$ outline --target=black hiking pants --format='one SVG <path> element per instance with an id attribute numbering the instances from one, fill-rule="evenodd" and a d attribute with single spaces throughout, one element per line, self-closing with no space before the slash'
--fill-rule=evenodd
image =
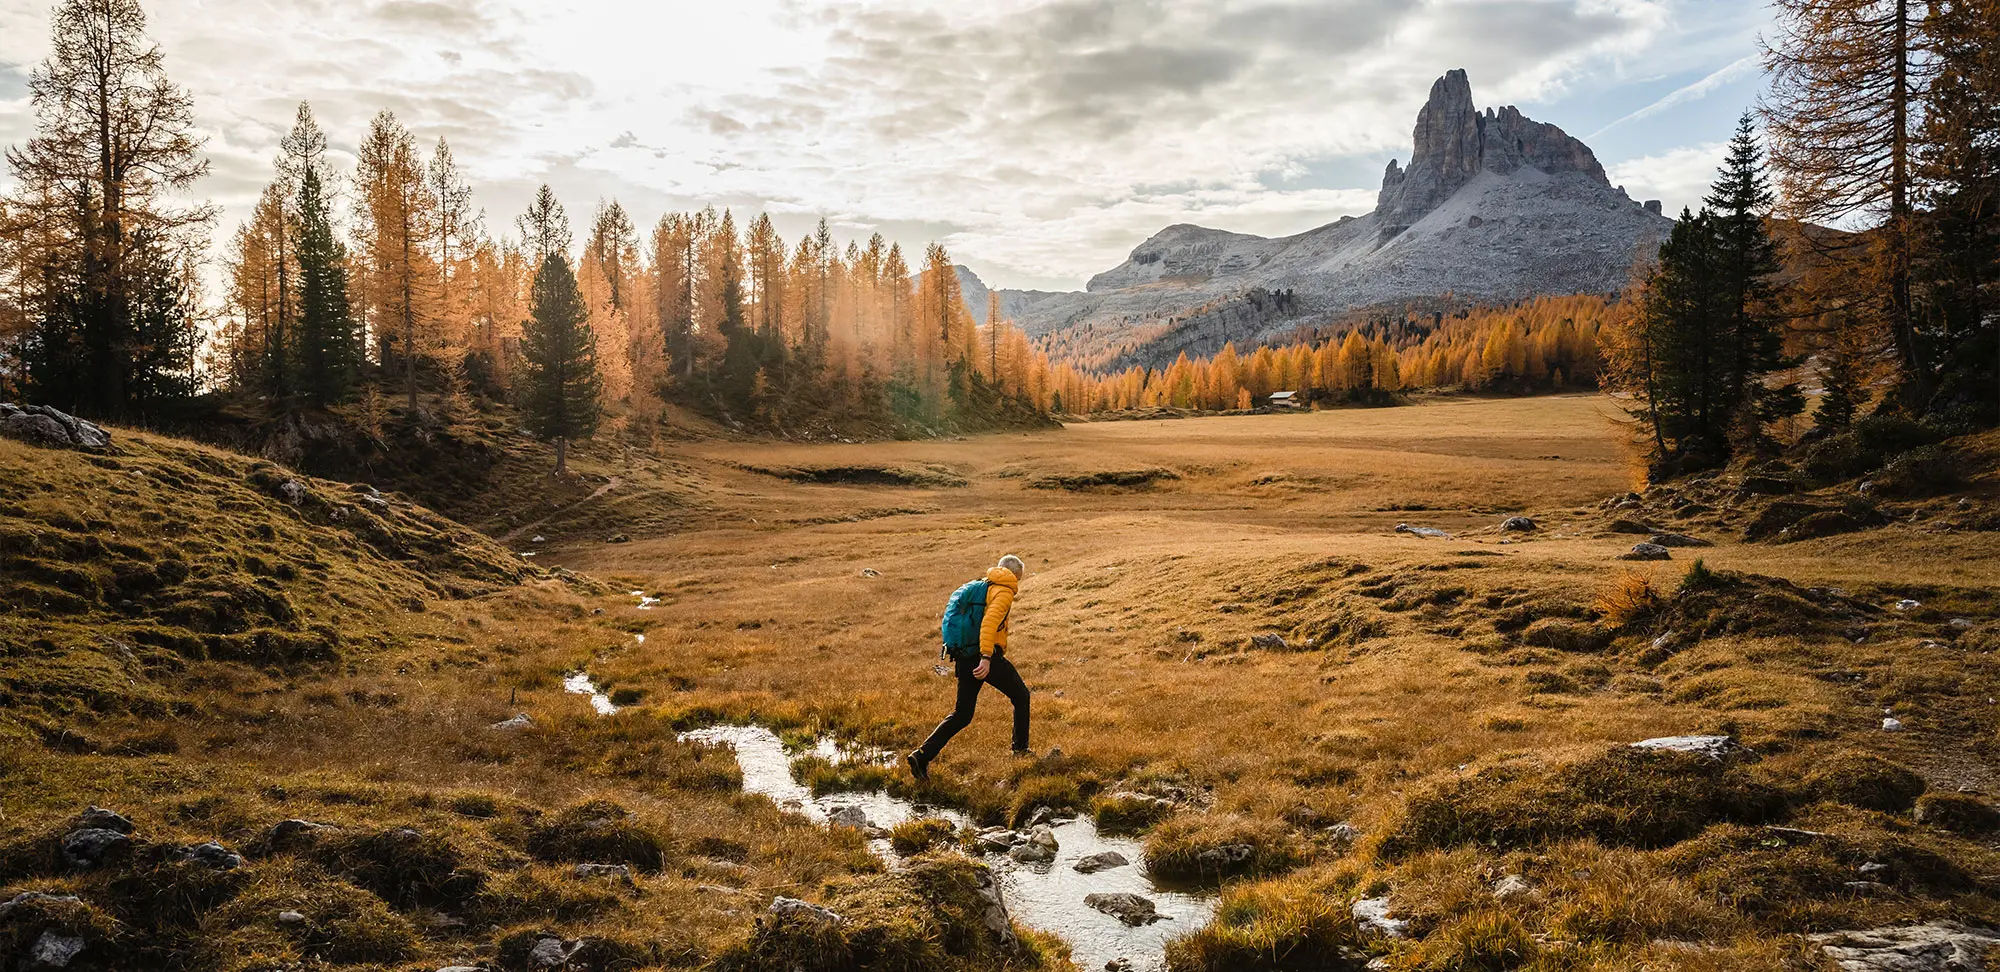
<path id="1" fill-rule="evenodd" d="M 950 739 L 972 722 L 978 697 L 983 684 L 990 684 L 1009 698 L 1013 705 L 1013 750 L 1025 750 L 1029 747 L 1030 693 L 1015 667 L 1002 656 L 997 654 L 992 658 L 987 677 L 983 681 L 973 676 L 979 658 L 955 661 L 957 688 L 955 708 L 939 725 L 918 750 L 927 761 L 935 758 Z"/>

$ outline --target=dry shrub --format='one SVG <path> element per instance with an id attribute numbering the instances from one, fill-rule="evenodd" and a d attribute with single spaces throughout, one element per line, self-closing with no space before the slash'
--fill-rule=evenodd
<path id="1" fill-rule="evenodd" d="M 1875 754 L 1854 750 L 1842 750 L 1815 761 L 1813 770 L 1802 780 L 1801 789 L 1810 798 L 1830 801 L 1860 808 L 1892 813 L 1910 810 L 1927 787 L 1922 777 L 1906 767 Z"/>
<path id="2" fill-rule="evenodd" d="M 1351 871 L 1317 869 L 1271 880 L 1235 883 L 1226 888 L 1210 923 L 1192 933 L 1170 940 L 1166 952 L 1167 966 L 1175 972 L 1280 972 L 1345 968 L 1362 943 L 1344 904 L 1357 879 Z"/>
<path id="3" fill-rule="evenodd" d="M 1275 875 L 1296 868 L 1305 862 L 1308 851 L 1295 832 L 1281 822 L 1230 814 L 1180 814 L 1155 827 L 1145 842 L 1146 863 L 1151 872 L 1172 879 L 1211 879 L 1242 874 Z"/>
<path id="4" fill-rule="evenodd" d="M 1784 809 L 1780 792 L 1752 780 L 1741 766 L 1695 754 L 1646 750 L 1620 746 L 1579 762 L 1553 768 L 1510 766 L 1488 768 L 1472 776 L 1446 779 L 1418 789 L 1407 799 L 1402 820 L 1385 839 L 1381 851 L 1392 858 L 1432 849 L 1484 842 L 1501 847 L 1523 847 L 1566 838 L 1587 837 L 1618 846 L 1659 847 L 1686 839 L 1716 820 L 1770 820 Z"/>
<path id="5" fill-rule="evenodd" d="M 1541 948 L 1518 919 L 1504 912 L 1485 911 L 1459 918 L 1444 925 L 1415 947 L 1413 967 L 1428 972 L 1510 972 L 1528 965 L 1539 956 Z"/>
<path id="6" fill-rule="evenodd" d="M 1664 602 L 1653 586 L 1649 576 L 1628 570 L 1597 595 L 1594 606 L 1607 625 L 1616 629 L 1650 617 L 1660 610 Z"/>
<path id="7" fill-rule="evenodd" d="M 515 872 L 491 883 L 476 900 L 474 909 L 483 922 L 501 926 L 531 922 L 569 922 L 584 921 L 620 911 L 624 904 L 615 884 L 605 880 L 578 881 L 552 868 L 530 868 Z"/>
<path id="8" fill-rule="evenodd" d="M 342 833 L 322 839 L 312 851 L 314 859 L 333 872 L 346 874 L 354 883 L 378 895 L 394 906 L 405 908 L 448 905 L 468 900 L 482 888 L 487 875 L 466 865 L 465 855 L 446 837 L 409 828 L 394 828 L 372 833 Z"/>
<path id="9" fill-rule="evenodd" d="M 648 873 L 658 872 L 666 865 L 667 843 L 660 834 L 634 821 L 629 811 L 609 800 L 592 800 L 565 809 L 548 821 L 530 828 L 526 844 L 529 853 L 540 860 L 554 862 L 625 864 Z"/>
<path id="10" fill-rule="evenodd" d="M 934 847 L 950 842 L 956 829 L 948 819 L 928 817 L 904 821 L 891 828 L 889 840 L 893 849 L 899 854 L 910 856 L 924 852 Z"/>
<path id="11" fill-rule="evenodd" d="M 1653 855 L 1623 851 L 1606 851 L 1593 845 L 1574 845 L 1560 851 L 1553 873 L 1567 875 L 1549 889 L 1549 897 L 1558 903 L 1548 928 L 1565 939 L 1643 945 L 1655 939 L 1706 940 L 1733 930 L 1741 921 L 1731 912 L 1694 891 L 1686 882 L 1665 871 Z"/>
<path id="12" fill-rule="evenodd" d="M 1980 798 L 1968 794 L 1954 793 L 1927 793 L 1917 799 L 1915 806 L 1917 822 L 1962 835 L 1984 835 L 2000 828 L 2000 812 Z"/>

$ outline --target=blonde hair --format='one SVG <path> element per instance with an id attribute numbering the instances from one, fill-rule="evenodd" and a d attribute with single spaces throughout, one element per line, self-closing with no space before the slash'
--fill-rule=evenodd
<path id="1" fill-rule="evenodd" d="M 1015 575 L 1017 579 L 1025 579 L 1026 569 L 1024 561 L 1016 555 L 1009 554 L 1002 557 L 998 562 L 998 566 L 1009 571 Z"/>

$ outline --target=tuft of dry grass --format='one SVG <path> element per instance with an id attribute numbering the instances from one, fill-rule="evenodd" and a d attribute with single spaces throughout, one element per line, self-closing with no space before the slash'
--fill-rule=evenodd
<path id="1" fill-rule="evenodd" d="M 1634 571 L 1627 571 L 1599 592 L 1594 603 L 1595 608 L 1606 624 L 1615 629 L 1621 628 L 1652 616 L 1661 609 L 1664 600 L 1652 585 L 1650 576 Z"/>

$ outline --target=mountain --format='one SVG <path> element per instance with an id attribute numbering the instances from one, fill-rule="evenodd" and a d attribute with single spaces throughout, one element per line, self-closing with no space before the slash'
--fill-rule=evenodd
<path id="1" fill-rule="evenodd" d="M 1373 309 L 1428 303 L 1493 303 L 1551 294 L 1613 292 L 1628 284 L 1634 264 L 1652 255 L 1672 225 L 1656 201 L 1640 203 L 1612 184 L 1590 148 L 1554 125 L 1531 120 L 1513 107 L 1476 109 L 1467 73 L 1462 68 L 1439 77 L 1417 116 L 1409 165 L 1388 162 L 1376 211 L 1275 240 L 1186 224 L 1169 226 L 1135 248 L 1125 262 L 1092 278 L 1083 292 L 1002 291 L 1002 309 L 1035 336 L 1078 330 L 1090 338 L 1069 347 L 1116 347 L 1133 324 L 1157 326 L 1126 341 L 1121 363 L 1164 364 L 1180 352 L 1210 354 L 1226 341 L 1251 342 L 1300 325 L 1331 323 Z"/>

